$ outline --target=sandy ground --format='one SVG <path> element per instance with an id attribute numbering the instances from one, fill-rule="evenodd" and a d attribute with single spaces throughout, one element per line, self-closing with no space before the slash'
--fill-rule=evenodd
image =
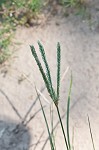
<path id="1" fill-rule="evenodd" d="M 99 23 L 99 3 L 96 3 L 94 6 L 90 4 L 89 12 L 90 12 L 92 17 L 90 21 L 86 16 L 82 18 L 81 16 L 70 15 L 69 17 L 64 17 L 60 15 L 50 17 L 49 21 L 38 26 L 33 27 L 29 28 L 18 28 L 16 32 L 15 38 L 13 42 L 17 42 L 18 45 L 15 45 L 15 47 L 11 46 L 14 50 L 14 52 L 10 60 L 3 65 L 0 69 L 0 143 L 0 150 L 35 150 L 33 149 L 41 150 L 45 140 L 47 137 L 47 133 L 44 120 L 41 112 L 35 114 L 40 108 L 39 102 L 37 101 L 29 114 L 26 118 L 24 122 L 25 125 L 21 126 L 22 120 L 23 122 L 25 116 L 35 101 L 36 95 L 34 83 L 40 91 L 44 86 L 41 76 L 34 60 L 31 53 L 29 45 L 34 45 L 39 55 L 37 41 L 39 40 L 44 46 L 46 53 L 50 66 L 53 79 L 54 86 L 56 82 L 56 46 L 58 41 L 60 42 L 62 51 L 61 62 L 61 74 L 63 74 L 67 67 L 71 67 L 67 74 L 65 78 L 61 83 L 60 109 L 62 115 L 66 110 L 67 98 L 70 80 L 71 69 L 72 70 L 73 78 L 73 82 L 71 99 L 70 118 L 70 124 L 71 138 L 72 140 L 73 129 L 74 127 L 74 146 L 75 150 L 93 150 L 92 146 L 88 125 L 87 115 L 89 115 L 91 123 L 95 146 L 97 150 L 99 146 L 99 134 L 98 136 L 99 128 L 98 129 L 99 121 Z M 58 127 L 56 131 L 56 144 L 57 150 L 64 150 L 65 148 L 64 142 L 61 133 L 60 127 Z M 49 99 L 49 103 L 42 99 L 42 103 L 46 106 L 45 110 L 48 120 L 50 120 L 50 113 L 49 108 L 51 101 L 45 89 L 42 93 Z M 20 123 L 21 129 L 27 131 L 20 135 L 20 127 L 16 126 Z M 44 133 L 37 147 L 35 145 L 43 132 Z M 55 110 L 54 122 L 56 123 L 58 119 Z M 50 148 L 48 143 L 45 148 L 45 150 L 51 149 Z M 30 119 L 31 115 L 33 118 L 29 123 L 25 121 Z M 18 131 L 14 135 L 10 134 L 18 129 Z M 5 136 L 11 137 L 5 140 Z M 65 118 L 64 120 L 64 126 L 65 124 Z"/>

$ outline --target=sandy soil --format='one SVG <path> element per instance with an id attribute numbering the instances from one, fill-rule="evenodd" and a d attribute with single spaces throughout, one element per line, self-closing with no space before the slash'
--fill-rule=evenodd
<path id="1" fill-rule="evenodd" d="M 13 41 L 18 43 L 10 48 L 15 50 L 10 60 L 3 65 L 0 69 L 0 135 L 0 149 L 5 150 L 35 150 L 33 149 L 41 150 L 45 140 L 47 137 L 47 133 L 44 120 L 41 112 L 35 114 L 40 108 L 39 102 L 37 101 L 34 103 L 36 96 L 34 85 L 35 84 L 40 91 L 44 86 L 41 76 L 34 60 L 31 53 L 29 45 L 34 45 L 39 54 L 37 42 L 39 40 L 44 45 L 47 57 L 49 61 L 50 66 L 53 79 L 53 83 L 55 86 L 56 76 L 56 46 L 58 41 L 60 42 L 62 51 L 61 70 L 61 74 L 63 74 L 67 67 L 71 67 L 67 74 L 64 80 L 61 84 L 61 89 L 60 106 L 61 114 L 64 114 L 66 107 L 68 91 L 69 87 L 71 70 L 73 75 L 73 82 L 71 99 L 70 118 L 71 139 L 74 127 L 74 144 L 75 150 L 93 150 L 88 126 L 87 115 L 88 114 L 90 118 L 92 129 L 96 150 L 98 150 L 99 144 L 98 126 L 99 124 L 99 20 L 99 2 L 97 3 L 90 3 L 88 10 L 91 15 L 91 19 L 88 19 L 87 15 L 83 16 L 83 17 L 71 14 L 69 17 L 64 17 L 61 15 L 57 15 L 52 17 L 47 21 L 40 25 L 29 28 L 22 27 L 17 29 L 15 37 Z M 56 144 L 57 150 L 64 150 L 65 148 L 64 142 L 61 133 L 60 127 L 58 127 L 56 131 Z M 42 103 L 47 106 L 45 109 L 48 120 L 50 120 L 50 113 L 49 108 L 51 101 L 45 89 L 42 93 L 49 99 L 49 103 L 42 99 Z M 20 135 L 20 127 L 18 128 L 18 132 L 14 134 L 15 133 L 11 131 L 16 131 L 18 123 L 24 132 Z M 35 145 L 44 131 L 44 133 L 39 144 Z M 55 111 L 54 121 L 56 123 L 58 119 Z M 48 143 L 45 148 L 45 150 L 51 149 L 50 148 Z M 27 117 L 25 117 L 28 111 L 33 106 Z M 33 119 L 28 123 L 27 121 L 32 118 L 30 117 L 33 116 Z M 10 137 L 5 140 L 5 136 Z M 25 123 L 22 126 L 22 120 Z M 17 143 L 19 138 L 19 144 Z M 65 118 L 64 123 L 65 125 Z"/>

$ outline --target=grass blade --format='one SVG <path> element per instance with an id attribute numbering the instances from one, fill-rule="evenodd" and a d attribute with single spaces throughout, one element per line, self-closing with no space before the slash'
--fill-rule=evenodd
<path id="1" fill-rule="evenodd" d="M 57 127 L 60 122 L 60 121 L 59 119 L 55 125 L 54 124 L 53 131 L 57 128 Z M 47 139 L 45 141 L 44 145 L 42 146 L 42 150 L 44 150 L 45 147 L 48 141 L 48 136 Z M 67 114 L 65 113 L 64 113 L 61 117 L 62 120 L 65 116 Z"/>
<path id="2" fill-rule="evenodd" d="M 95 147 L 93 138 L 91 126 L 90 120 L 88 115 L 88 123 L 90 132 L 92 144 L 93 146 L 93 150 L 95 150 Z"/>
<path id="3" fill-rule="evenodd" d="M 69 129 L 69 117 L 70 103 L 70 98 L 71 94 L 72 82 L 72 75 L 71 73 L 71 78 L 69 92 L 68 96 L 67 109 L 67 123 L 66 121 L 67 129 L 67 138 L 68 142 L 69 150 L 71 150 L 70 138 Z"/>
<path id="4" fill-rule="evenodd" d="M 51 147 L 51 150 L 54 150 L 54 146 L 51 135 L 48 124 L 47 120 L 43 107 L 38 93 L 36 87 L 35 88 L 36 92 L 39 99 L 40 104 L 44 118 L 46 125 L 49 136 L 50 143 Z"/>

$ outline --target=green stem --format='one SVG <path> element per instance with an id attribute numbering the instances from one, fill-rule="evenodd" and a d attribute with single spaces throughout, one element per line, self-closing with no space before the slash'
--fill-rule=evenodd
<path id="1" fill-rule="evenodd" d="M 56 107 L 59 119 L 61 126 L 64 138 L 67 150 L 69 150 L 67 141 L 64 129 L 63 125 L 60 114 L 58 106 L 56 104 Z"/>

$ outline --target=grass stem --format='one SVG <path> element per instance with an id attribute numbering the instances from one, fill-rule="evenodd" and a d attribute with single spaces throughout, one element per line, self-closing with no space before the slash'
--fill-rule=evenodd
<path id="1" fill-rule="evenodd" d="M 66 146 L 67 150 L 69 150 L 69 149 L 66 137 L 63 125 L 61 117 L 58 106 L 56 104 L 56 107 L 59 119 L 61 127 L 63 134 Z"/>

